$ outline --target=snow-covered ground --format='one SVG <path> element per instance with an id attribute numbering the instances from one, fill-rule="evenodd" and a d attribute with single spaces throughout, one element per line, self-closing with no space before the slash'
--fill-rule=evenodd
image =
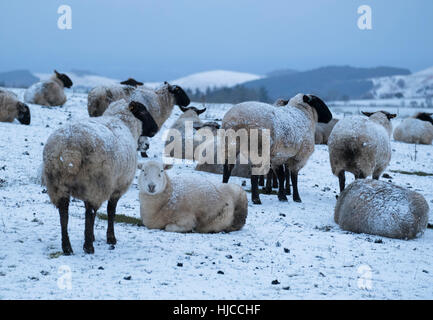
<path id="1" fill-rule="evenodd" d="M 48 108 L 30 104 L 33 124 L 25 126 L 14 123 L 0 123 L 0 299 L 95 299 L 324 299 L 433 299 L 433 230 L 428 229 L 422 237 L 411 241 L 396 240 L 342 231 L 333 221 L 333 211 L 338 191 L 338 179 L 332 176 L 326 146 L 318 146 L 306 166 L 301 172 L 299 186 L 303 203 L 280 203 L 275 195 L 261 195 L 263 206 L 250 205 L 247 223 L 241 231 L 225 234 L 183 234 L 169 233 L 116 222 L 115 229 L 118 243 L 113 251 L 105 242 L 106 221 L 97 219 L 95 229 L 95 255 L 85 255 L 82 249 L 84 238 L 84 209 L 82 201 L 72 201 L 70 208 L 69 233 L 75 255 L 61 256 L 60 231 L 58 213 L 37 181 L 37 172 L 41 162 L 43 145 L 52 131 L 67 121 L 87 117 L 86 94 L 69 93 L 68 102 L 61 108 Z M 418 176 L 397 173 L 393 170 L 433 172 L 433 146 L 416 146 L 392 141 L 393 152 L 391 165 L 386 172 L 392 177 L 392 181 L 422 193 L 433 208 L 433 176 Z M 118 213 L 139 218 L 138 185 L 135 180 L 130 190 L 119 202 Z M 207 105 L 208 110 L 203 116 L 208 119 L 220 119 L 230 105 Z M 159 155 L 162 149 L 161 132 L 151 142 L 150 156 Z M 193 165 L 176 165 L 169 173 L 187 175 L 193 172 Z M 175 111 L 164 126 L 168 127 L 181 112 L 176 106 Z M 203 173 L 210 179 L 221 181 L 221 176 Z M 240 184 L 244 179 L 232 177 L 231 182 Z M 22 99 L 23 90 L 16 91 Z M 245 190 L 251 187 L 247 180 Z M 98 212 L 106 212 L 104 206 Z"/>

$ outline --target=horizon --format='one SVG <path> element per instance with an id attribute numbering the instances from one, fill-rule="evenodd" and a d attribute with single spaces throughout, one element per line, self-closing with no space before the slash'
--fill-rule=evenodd
<path id="1" fill-rule="evenodd" d="M 1 50 L 0 69 L 4 72 L 16 70 L 28 70 L 34 73 L 46 73 L 56 69 L 68 72 L 73 69 L 86 70 L 111 78 L 135 77 L 147 82 L 161 81 L 175 79 L 191 74 L 213 70 L 225 70 L 263 75 L 276 70 L 293 69 L 299 71 L 306 71 L 326 66 L 338 66 L 369 67 L 386 66 L 409 69 L 413 74 L 433 66 L 433 42 L 425 40 L 423 30 L 432 30 L 433 1 L 421 0 L 411 4 L 404 0 L 374 2 L 370 0 L 307 0 L 302 3 L 289 3 L 283 0 L 274 0 L 270 4 L 254 0 L 241 0 L 234 3 L 224 0 L 218 2 L 185 0 L 159 2 L 155 0 L 149 0 L 139 3 L 132 0 L 126 0 L 121 3 L 111 0 L 99 2 L 56 0 L 47 0 L 43 4 L 18 0 L 13 2 L 0 2 L 0 12 L 8 13 L 0 21 L 0 30 L 13 30 L 0 33 L 0 42 L 8 44 Z M 372 30 L 360 30 L 357 25 L 358 7 L 365 4 L 372 8 Z M 72 11 L 72 30 L 60 30 L 57 25 L 59 5 L 68 4 Z"/>

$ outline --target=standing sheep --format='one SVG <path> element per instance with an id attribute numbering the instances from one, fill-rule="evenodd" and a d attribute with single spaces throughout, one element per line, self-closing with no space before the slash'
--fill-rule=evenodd
<path id="1" fill-rule="evenodd" d="M 24 98 L 25 102 L 47 106 L 59 106 L 64 105 L 67 99 L 64 92 L 64 88 L 71 88 L 73 84 L 70 78 L 65 74 L 60 74 L 55 70 L 53 76 L 49 80 L 41 82 L 36 83 L 31 86 L 25 91 Z"/>
<path id="2" fill-rule="evenodd" d="M 334 127 L 337 123 L 340 120 L 336 119 L 332 119 L 329 123 L 319 123 L 316 125 L 315 136 L 315 144 L 322 144 L 327 145 L 329 137 Z"/>
<path id="3" fill-rule="evenodd" d="M 303 168 L 314 149 L 314 138 L 315 126 L 317 122 L 328 123 L 332 118 L 332 114 L 324 102 L 319 98 L 313 95 L 298 94 L 289 101 L 288 106 L 280 107 L 258 102 L 245 102 L 234 106 L 224 115 L 222 128 L 226 130 L 231 129 L 235 130 L 246 129 L 249 135 L 251 129 L 266 129 L 270 131 L 270 155 L 271 167 L 278 176 L 279 185 L 278 200 L 287 201 L 286 192 L 284 185 L 285 175 L 284 164 L 289 169 L 293 188 L 293 201 L 301 202 L 297 183 L 299 170 Z M 251 175 L 252 197 L 253 204 L 261 204 L 258 189 L 258 175 Z M 228 183 L 233 165 L 226 162 L 224 169 L 223 181 Z"/>
<path id="4" fill-rule="evenodd" d="M 13 122 L 15 118 L 22 124 L 29 125 L 31 121 L 31 116 L 29 107 L 25 104 L 19 101 L 17 95 L 10 91 L 2 89 L 0 89 L 0 122 Z"/>
<path id="5" fill-rule="evenodd" d="M 328 141 L 330 161 L 333 174 L 339 178 L 340 191 L 344 190 L 345 186 L 345 170 L 355 175 L 355 179 L 363 179 L 372 175 L 374 179 L 378 180 L 380 176 L 389 164 L 391 157 L 391 150 L 390 137 L 392 130 L 392 123 L 389 121 L 397 116 L 384 111 L 372 112 L 361 112 L 369 118 L 367 119 L 359 116 L 355 116 L 342 119 L 336 125 L 332 131 Z"/>
<path id="6" fill-rule="evenodd" d="M 359 233 L 364 233 L 399 239 L 412 239 L 423 233 L 427 226 L 429 207 L 423 196 L 418 193 L 384 181 L 368 180 L 356 180 L 345 189 L 340 195 L 336 205 L 334 218 L 336 223 L 340 225 L 343 230 Z"/>
<path id="7" fill-rule="evenodd" d="M 430 145 L 433 140 L 433 124 L 432 113 L 417 113 L 414 117 L 403 120 L 395 129 L 393 135 L 395 140 L 398 141 L 409 143 Z"/>
<path id="8" fill-rule="evenodd" d="M 163 164 L 156 161 L 149 161 L 140 165 L 141 172 L 139 177 L 140 199 L 140 211 L 143 224 L 150 229 L 164 229 L 170 232 L 189 232 L 193 231 L 201 233 L 226 232 L 239 230 L 244 226 L 248 211 L 248 203 L 245 191 L 239 186 L 232 184 L 213 183 L 199 174 L 169 177 L 163 168 Z"/>
<path id="9" fill-rule="evenodd" d="M 130 96 L 136 87 L 144 84 L 135 80 L 136 79 L 129 78 L 129 79 L 120 83 L 120 85 L 104 86 L 99 86 L 92 89 L 88 94 L 88 113 L 90 117 L 96 117 L 101 116 L 108 107 L 110 103 L 123 99 L 128 101 Z"/>
<path id="10" fill-rule="evenodd" d="M 128 189 L 135 175 L 137 163 L 137 142 L 140 135 L 149 136 L 154 136 L 158 130 L 158 126 L 144 105 L 134 101 L 128 104 L 124 99 L 111 104 L 102 117 L 85 119 L 81 121 L 68 124 L 56 130 L 48 139 L 43 152 L 43 175 L 51 202 L 59 209 L 62 237 L 62 248 L 65 255 L 73 254 L 67 230 L 69 201 L 71 196 L 84 201 L 86 210 L 85 217 L 85 240 L 83 248 L 86 253 L 94 253 L 93 245 L 94 237 L 93 229 L 96 212 L 104 201 L 108 200 L 107 212 L 108 216 L 107 243 L 114 245 L 116 241 L 114 230 L 114 221 L 117 203 L 120 198 Z"/>

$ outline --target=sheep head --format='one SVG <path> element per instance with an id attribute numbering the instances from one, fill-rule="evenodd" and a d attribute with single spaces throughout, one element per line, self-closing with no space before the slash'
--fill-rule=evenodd
<path id="1" fill-rule="evenodd" d="M 143 84 L 144 83 L 134 80 L 136 79 L 130 78 L 129 79 L 124 81 L 120 82 L 120 84 L 125 85 L 131 86 L 133 87 L 142 86 Z"/>
<path id="2" fill-rule="evenodd" d="M 314 95 L 303 95 L 303 102 L 307 104 L 316 110 L 318 117 L 318 122 L 323 123 L 327 123 L 331 121 L 332 119 L 332 114 L 327 105 L 318 97 Z"/>
<path id="3" fill-rule="evenodd" d="M 71 88 L 73 84 L 73 83 L 69 77 L 65 74 L 58 73 L 55 69 L 54 72 L 57 78 L 62 81 L 63 85 L 67 88 Z"/>
<path id="4" fill-rule="evenodd" d="M 181 107 L 185 107 L 189 105 L 190 104 L 190 100 L 188 96 L 185 92 L 180 86 L 174 85 L 173 86 L 166 82 L 163 84 L 167 85 L 168 90 L 175 98 L 175 104 Z"/>
<path id="5" fill-rule="evenodd" d="M 432 124 L 433 124 L 433 120 L 432 117 L 433 113 L 429 113 L 422 112 L 418 113 L 415 117 L 415 118 L 423 121 L 427 121 L 431 123 Z"/>
<path id="6" fill-rule="evenodd" d="M 144 105 L 138 102 L 134 101 L 132 101 L 129 105 L 129 109 L 135 117 L 141 121 L 142 123 L 142 136 L 153 137 L 158 131 L 158 126 L 153 117 Z"/>
<path id="7" fill-rule="evenodd" d="M 30 109 L 29 108 L 27 105 L 21 102 L 18 102 L 17 104 L 18 114 L 18 118 L 17 118 L 20 123 L 25 125 L 29 125 L 31 121 Z"/>
<path id="8" fill-rule="evenodd" d="M 366 112 L 362 111 L 362 115 L 363 114 L 368 117 L 370 117 L 374 114 L 379 112 L 383 114 L 387 117 L 388 120 L 390 120 L 396 117 L 396 114 L 392 114 L 386 111 L 369 112 Z"/>
<path id="9" fill-rule="evenodd" d="M 138 168 L 141 172 L 139 178 L 138 184 L 139 184 L 140 191 L 148 195 L 156 195 L 163 192 L 166 187 L 168 178 L 164 170 L 163 164 L 157 161 L 151 160 L 138 164 Z"/>
<path id="10" fill-rule="evenodd" d="M 206 108 L 200 110 L 197 108 L 193 106 L 189 107 L 186 107 L 180 106 L 178 107 L 182 110 L 181 111 L 185 113 L 186 112 L 190 110 L 192 110 L 198 115 L 199 115 L 205 112 L 206 110 Z"/>

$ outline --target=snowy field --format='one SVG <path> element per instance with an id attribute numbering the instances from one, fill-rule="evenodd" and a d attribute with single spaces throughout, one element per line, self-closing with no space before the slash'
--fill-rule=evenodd
<path id="1" fill-rule="evenodd" d="M 433 299 L 433 229 L 428 229 L 422 237 L 410 242 L 342 231 L 333 221 L 333 211 L 338 191 L 338 179 L 332 176 L 326 146 L 318 146 L 305 168 L 301 171 L 299 184 L 302 203 L 280 203 L 275 195 L 261 195 L 263 206 L 250 205 L 247 222 L 243 230 L 227 234 L 180 234 L 148 230 L 144 227 L 116 222 L 115 229 L 118 242 L 114 251 L 105 243 L 106 221 L 97 218 L 95 224 L 95 255 L 85 255 L 82 249 L 84 238 L 84 207 L 82 201 L 73 201 L 70 206 L 69 233 L 74 252 L 72 256 L 61 256 L 60 229 L 58 214 L 37 178 L 42 156 L 43 145 L 52 131 L 67 121 L 87 117 L 87 95 L 70 93 L 68 102 L 61 108 L 48 108 L 31 104 L 32 124 L 28 126 L 0 122 L 0 299 L 412 299 Z M 394 172 L 399 171 L 433 173 L 433 146 L 416 146 L 392 141 L 392 161 L 387 171 L 393 182 L 419 192 L 425 196 L 429 204 L 433 208 L 433 176 L 410 175 Z M 135 180 L 129 191 L 119 202 L 118 213 L 139 218 L 138 185 Z M 204 117 L 209 120 L 220 119 L 230 105 L 209 105 Z M 149 156 L 159 156 L 162 149 L 161 133 L 152 139 Z M 173 175 L 192 173 L 194 165 L 176 165 L 169 173 Z M 176 106 L 165 127 L 169 126 L 181 113 Z M 210 179 L 221 181 L 221 176 L 203 173 Z M 241 184 L 244 179 L 231 177 L 231 182 Z M 245 189 L 250 190 L 250 182 L 246 181 Z M 342 114 L 334 113 L 335 118 L 342 118 Z M 16 91 L 22 99 L 23 90 Z M 394 127 L 402 118 L 393 121 Z M 407 115 L 411 114 L 411 109 L 405 109 Z M 98 211 L 105 213 L 105 206 Z"/>

